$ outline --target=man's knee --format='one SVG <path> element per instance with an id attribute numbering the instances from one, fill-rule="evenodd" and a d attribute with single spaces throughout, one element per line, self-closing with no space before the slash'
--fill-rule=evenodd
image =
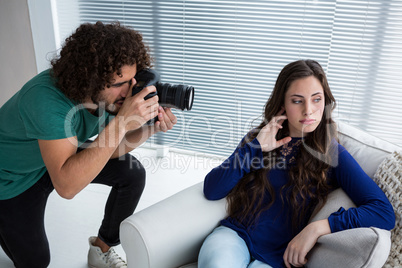
<path id="1" fill-rule="evenodd" d="M 125 154 L 124 159 L 119 158 L 119 167 L 117 172 L 119 173 L 119 179 L 120 181 L 124 181 L 128 184 L 132 185 L 137 188 L 144 188 L 145 186 L 146 171 L 140 161 L 133 156 L 129 154 Z"/>
<path id="2" fill-rule="evenodd" d="M 19 268 L 45 268 L 49 266 L 50 262 L 50 251 L 48 250 L 35 250 L 35 246 L 30 250 L 25 252 L 24 256 L 19 259 L 14 261 L 15 266 Z"/>

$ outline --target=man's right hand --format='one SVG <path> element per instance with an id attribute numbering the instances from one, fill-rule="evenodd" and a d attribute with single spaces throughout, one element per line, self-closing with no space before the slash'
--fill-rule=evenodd
<path id="1" fill-rule="evenodd" d="M 135 81 L 133 77 L 132 85 L 125 100 L 116 117 L 121 125 L 120 127 L 124 127 L 126 133 L 130 131 L 138 129 L 142 126 L 148 121 L 158 115 L 158 111 L 159 105 L 158 101 L 159 99 L 157 95 L 154 96 L 146 100 L 144 98 L 149 94 L 156 91 L 155 86 L 149 86 L 143 89 L 138 93 L 132 96 L 132 91 Z"/>

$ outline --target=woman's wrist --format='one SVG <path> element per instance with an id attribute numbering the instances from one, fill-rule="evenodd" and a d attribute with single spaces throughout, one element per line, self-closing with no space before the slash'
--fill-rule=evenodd
<path id="1" fill-rule="evenodd" d="M 317 237 L 317 238 L 323 235 L 330 234 L 331 232 L 330 226 L 328 220 L 329 219 L 322 219 L 324 220 L 319 220 L 311 223 L 312 226 Z"/>

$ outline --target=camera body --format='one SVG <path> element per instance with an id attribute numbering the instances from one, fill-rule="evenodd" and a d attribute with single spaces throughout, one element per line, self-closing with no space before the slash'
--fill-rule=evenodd
<path id="1" fill-rule="evenodd" d="M 190 86 L 182 85 L 174 85 L 167 83 L 159 83 L 160 76 L 155 70 L 149 69 L 145 69 L 138 72 L 135 76 L 137 83 L 133 88 L 132 93 L 134 95 L 141 91 L 145 87 L 153 85 L 156 87 L 156 92 L 149 93 L 144 99 L 148 99 L 158 94 L 159 100 L 159 104 L 164 107 L 168 107 L 173 108 L 184 110 L 191 110 L 193 104 L 194 96 L 194 87 Z"/>

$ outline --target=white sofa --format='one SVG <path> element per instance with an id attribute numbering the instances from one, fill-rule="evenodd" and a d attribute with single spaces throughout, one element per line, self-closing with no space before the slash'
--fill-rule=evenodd
<path id="1" fill-rule="evenodd" d="M 219 223 L 226 215 L 226 200 L 212 201 L 205 200 L 202 190 L 202 182 L 180 192 L 129 217 L 121 223 L 120 234 L 122 246 L 126 253 L 129 268 L 162 268 L 195 267 L 199 250 L 204 239 Z M 387 259 L 391 245 L 390 232 L 374 228 L 359 228 L 327 235 L 320 238 L 308 257 L 309 261 L 307 267 L 354 267 L 381 267 Z M 340 142 L 353 156 L 369 176 L 373 179 L 377 168 L 384 159 L 394 151 L 402 149 L 400 147 L 375 137 L 347 124 L 339 122 L 338 126 Z M 346 209 L 354 205 L 350 199 L 339 189 L 332 193 L 328 202 L 311 220 L 315 220 L 326 217 L 341 206 Z"/>

